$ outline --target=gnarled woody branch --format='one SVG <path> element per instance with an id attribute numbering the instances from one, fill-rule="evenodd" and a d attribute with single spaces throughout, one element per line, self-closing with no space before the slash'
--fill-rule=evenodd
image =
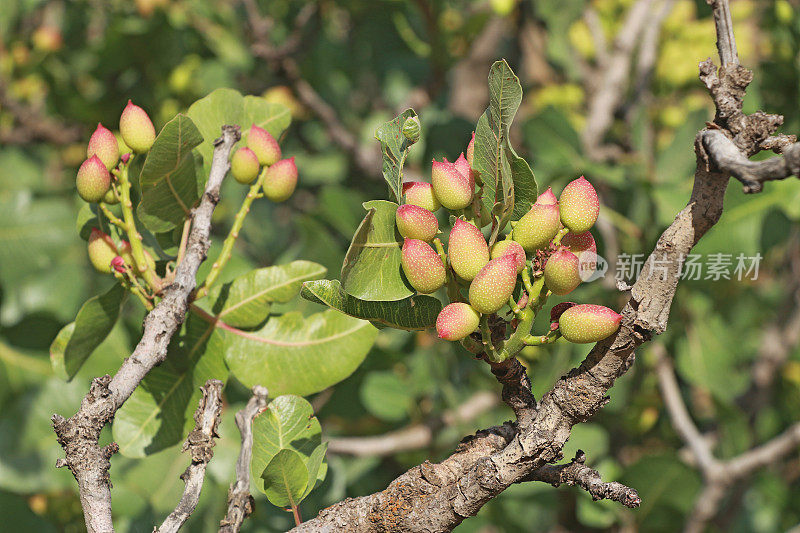
<path id="1" fill-rule="evenodd" d="M 236 465 L 236 480 L 230 487 L 228 494 L 228 508 L 226 516 L 220 523 L 219 533 L 235 533 L 239 531 L 244 520 L 252 513 L 254 506 L 254 500 L 250 493 L 250 464 L 252 456 L 253 438 L 252 426 L 254 418 L 266 407 L 268 392 L 266 388 L 261 386 L 255 386 L 252 390 L 253 394 L 244 409 L 240 410 L 235 417 L 237 426 L 240 431 L 242 444 Z"/>
<path id="2" fill-rule="evenodd" d="M 142 337 L 131 355 L 123 363 L 113 378 L 108 375 L 94 379 L 76 414 L 68 419 L 56 414 L 51 418 L 59 441 L 65 452 L 65 458 L 57 461 L 56 467 L 68 466 L 78 483 L 81 503 L 88 532 L 93 533 L 113 531 L 109 474 L 109 457 L 119 449 L 115 442 L 101 448 L 98 443 L 101 431 L 153 367 L 165 360 L 170 340 L 183 322 L 196 282 L 196 274 L 210 246 L 211 215 L 219 199 L 220 186 L 229 168 L 229 157 L 232 147 L 240 138 L 239 126 L 222 126 L 222 137 L 216 140 L 210 174 L 202 199 L 193 213 L 193 220 L 184 258 L 177 267 L 174 282 L 164 290 L 162 299 L 145 319 Z"/>
<path id="3" fill-rule="evenodd" d="M 588 420 L 608 401 L 606 395 L 616 380 L 631 367 L 635 348 L 665 330 L 684 259 L 699 240 L 720 219 L 729 173 L 711 163 L 715 157 L 703 143 L 705 132 L 700 132 L 694 141 L 698 161 L 690 201 L 661 236 L 631 290 L 630 298 L 622 311 L 623 319 L 619 331 L 612 337 L 595 345 L 581 365 L 559 380 L 537 405 L 532 399 L 522 371 L 515 367 L 521 364 L 513 358 L 505 362 L 507 372 L 495 366 L 493 372 L 504 385 L 504 399 L 515 411 L 518 421 L 482 431 L 465 440 L 452 455 L 439 464 L 424 463 L 404 473 L 383 491 L 367 496 L 346 500 L 324 510 L 316 517 L 291 531 L 300 532 L 345 530 L 355 532 L 448 532 L 466 518 L 475 515 L 483 505 L 514 483 L 536 478 L 535 472 L 558 459 L 573 425 Z M 717 109 L 717 126 L 733 139 L 735 146 L 744 154 L 755 153 L 782 122 L 782 117 L 764 114 L 744 115 L 741 109 L 741 99 L 752 76 L 738 65 L 728 15 L 727 0 L 711 0 L 717 23 L 718 46 L 724 64 L 717 75 L 709 61 L 701 65 L 701 78 L 706 81 Z"/>
<path id="4" fill-rule="evenodd" d="M 209 379 L 201 389 L 202 397 L 194 416 L 195 428 L 189 433 L 181 451 L 190 451 L 191 457 L 191 463 L 181 477 L 185 484 L 184 491 L 179 503 L 174 511 L 170 513 L 155 533 L 174 533 L 178 531 L 194 511 L 198 503 L 205 477 L 206 468 L 213 455 L 214 439 L 218 437 L 217 429 L 219 424 L 222 408 L 222 394 L 223 382 L 215 379 Z"/>

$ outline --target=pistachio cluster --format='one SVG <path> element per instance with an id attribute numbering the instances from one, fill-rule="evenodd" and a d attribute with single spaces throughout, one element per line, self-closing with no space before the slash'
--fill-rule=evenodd
<path id="1" fill-rule="evenodd" d="M 552 324 L 549 332 L 540 336 L 530 335 L 534 318 L 551 294 L 562 296 L 574 291 L 587 276 L 586 266 L 595 264 L 596 244 L 590 230 L 599 215 L 599 199 L 594 187 L 583 176 L 570 182 L 557 197 L 549 187 L 519 220 L 511 223 L 511 231 L 494 242 L 486 237 L 492 220 L 480 202 L 482 191 L 480 176 L 473 167 L 475 134 L 466 149 L 453 163 L 445 159 L 432 162 L 431 182 L 407 182 L 403 184 L 404 203 L 396 210 L 396 227 L 403 239 L 401 265 L 407 280 L 420 294 L 431 294 L 446 286 L 450 302 L 439 314 L 436 325 L 439 338 L 460 342 L 471 351 L 486 353 L 491 360 L 501 360 L 512 356 L 524 346 L 549 343 L 561 337 L 573 343 L 597 342 L 615 333 L 623 317 L 611 309 L 597 305 L 559 304 L 552 309 Z M 450 212 L 452 224 L 446 246 L 437 235 L 441 234 L 436 213 L 442 206 Z M 510 319 L 504 320 L 498 314 L 506 305 Z M 505 339 L 506 325 L 511 325 L 511 336 Z M 500 341 L 498 331 L 502 332 L 504 340 Z"/>

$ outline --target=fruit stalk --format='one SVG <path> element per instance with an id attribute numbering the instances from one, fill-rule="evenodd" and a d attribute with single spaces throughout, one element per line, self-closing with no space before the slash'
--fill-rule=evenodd
<path id="1" fill-rule="evenodd" d="M 118 190 L 125 228 L 131 248 L 131 252 L 135 263 L 135 267 L 154 293 L 160 292 L 162 286 L 161 280 L 146 260 L 141 236 L 136 228 L 134 219 L 133 210 L 130 193 L 131 189 L 131 185 L 128 175 L 128 168 L 134 156 L 132 156 L 125 165 L 121 165 L 120 171 L 116 174 L 119 186 Z"/>
<path id="2" fill-rule="evenodd" d="M 257 198 L 262 196 L 259 191 L 265 178 L 268 167 L 264 167 L 256 181 L 251 186 L 241 206 L 234 219 L 234 222 L 225 240 L 221 251 L 217 259 L 213 264 L 211 270 L 200 288 L 196 291 L 196 299 L 206 296 L 230 258 L 232 253 L 233 247 L 238 237 L 246 217 L 250 210 L 253 201 Z"/>
<path id="3" fill-rule="evenodd" d="M 544 336 L 528 335 L 523 339 L 523 343 L 528 346 L 537 346 L 549 344 L 553 343 L 561 337 L 561 333 L 557 331 L 553 331 Z"/>
<path id="4" fill-rule="evenodd" d="M 503 360 L 498 358 L 499 357 L 491 341 L 491 332 L 488 323 L 488 315 L 482 314 L 480 320 L 480 327 L 482 338 L 483 350 L 490 362 L 500 362 Z"/>

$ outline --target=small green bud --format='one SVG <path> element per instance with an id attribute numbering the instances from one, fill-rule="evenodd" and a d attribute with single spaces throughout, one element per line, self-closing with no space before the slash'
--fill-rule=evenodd
<path id="1" fill-rule="evenodd" d="M 120 118 L 120 133 L 126 145 L 132 149 L 134 153 L 146 153 L 152 146 L 156 138 L 156 133 L 152 121 L 145 111 L 141 107 L 134 105 L 130 99 Z"/>
<path id="2" fill-rule="evenodd" d="M 280 160 L 265 170 L 266 174 L 264 180 L 262 188 L 265 196 L 269 199 L 275 202 L 282 202 L 288 199 L 293 193 L 296 187 L 298 176 L 297 167 L 293 158 Z"/>
<path id="3" fill-rule="evenodd" d="M 498 242 L 491 248 L 491 259 L 495 259 L 502 256 L 509 255 L 513 256 L 516 262 L 517 274 L 521 273 L 525 268 L 526 264 L 526 255 L 524 250 L 520 244 L 513 240 L 508 239 Z"/>
<path id="4" fill-rule="evenodd" d="M 433 191 L 432 184 L 424 182 L 405 182 L 402 189 L 405 199 L 405 203 L 418 206 L 433 212 L 437 211 L 442 206 Z"/>
<path id="5" fill-rule="evenodd" d="M 402 132 L 405 138 L 411 143 L 415 143 L 419 140 L 421 128 L 419 119 L 417 116 L 413 116 L 405 119 L 405 120 L 402 126 Z"/>
<path id="6" fill-rule="evenodd" d="M 114 205 L 119 204 L 120 200 L 114 192 L 113 188 L 109 188 L 102 200 L 103 203 L 110 205 Z"/>
<path id="7" fill-rule="evenodd" d="M 83 162 L 78 171 L 76 181 L 76 186 L 78 193 L 83 200 L 90 203 L 95 203 L 101 201 L 109 190 L 111 181 L 109 172 L 105 166 L 97 155 L 93 155 L 92 157 Z"/>
<path id="8" fill-rule="evenodd" d="M 119 147 L 116 137 L 110 130 L 98 123 L 97 128 L 90 138 L 87 147 L 87 158 L 91 158 L 93 155 L 97 155 L 109 171 L 118 164 L 120 154 Z"/>
<path id="9" fill-rule="evenodd" d="M 476 311 L 485 314 L 495 313 L 507 303 L 515 288 L 517 275 L 516 268 L 516 259 L 510 255 L 505 255 L 491 261 L 479 272 L 470 285 L 469 292 L 469 302 Z"/>
<path id="10" fill-rule="evenodd" d="M 248 184 L 254 181 L 257 177 L 259 173 L 260 167 L 258 159 L 255 153 L 250 149 L 246 147 L 242 147 L 235 152 L 231 159 L 231 172 L 235 180 L 242 184 Z"/>
<path id="11" fill-rule="evenodd" d="M 488 245 L 481 231 L 472 224 L 458 217 L 451 231 L 448 242 L 448 254 L 451 266 L 459 277 L 467 281 L 472 281 L 481 270 L 489 261 L 490 257 Z"/>
<path id="12" fill-rule="evenodd" d="M 573 233 L 583 233 L 589 230 L 597 220 L 599 213 L 599 201 L 598 196 L 594 188 L 582 175 L 580 178 L 569 183 L 563 190 L 559 199 L 561 223 Z"/>
<path id="13" fill-rule="evenodd" d="M 421 207 L 414 205 L 406 204 L 399 207 L 396 212 L 396 222 L 398 230 L 404 238 L 417 239 L 430 243 L 438 232 L 438 221 L 433 213 Z"/>
<path id="14" fill-rule="evenodd" d="M 401 262 L 402 268 L 409 282 L 415 290 L 423 294 L 433 293 L 444 285 L 446 281 L 446 273 L 445 268 L 440 257 L 430 245 L 423 241 L 415 239 L 405 239 L 402 249 Z"/>
<path id="15" fill-rule="evenodd" d="M 582 304 L 570 307 L 563 312 L 558 319 L 559 328 L 563 337 L 567 340 L 574 343 L 591 343 L 603 340 L 615 333 L 619 328 L 623 316 L 604 306 L 589 304 Z"/>
<path id="16" fill-rule="evenodd" d="M 512 233 L 514 241 L 518 242 L 524 250 L 530 252 L 548 247 L 550 242 L 556 235 L 560 229 L 559 208 L 557 204 L 533 204 L 530 209 L 515 225 Z"/>
<path id="17" fill-rule="evenodd" d="M 458 302 L 450 304 L 443 308 L 437 318 L 436 327 L 439 338 L 451 341 L 458 341 L 466 337 L 477 329 L 479 324 L 480 316 L 469 304 Z"/>
<path id="18" fill-rule="evenodd" d="M 270 166 L 278 162 L 281 157 L 281 150 L 277 141 L 268 131 L 253 124 L 249 130 L 246 142 L 247 147 L 253 151 L 257 157 L 260 165 L 265 166 Z"/>
<path id="19" fill-rule="evenodd" d="M 577 256 L 565 248 L 561 248 L 548 258 L 544 268 L 544 278 L 547 288 L 557 295 L 565 295 L 571 292 L 578 287 L 581 282 L 579 271 L 579 261 Z"/>

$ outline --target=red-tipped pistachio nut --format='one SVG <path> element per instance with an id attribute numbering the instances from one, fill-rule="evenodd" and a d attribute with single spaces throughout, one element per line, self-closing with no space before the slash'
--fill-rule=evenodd
<path id="1" fill-rule="evenodd" d="M 109 171 L 115 167 L 119 160 L 119 145 L 115 135 L 101 124 L 99 122 L 97 127 L 90 139 L 87 146 L 87 158 L 91 158 L 93 155 L 97 155 Z"/>
<path id="2" fill-rule="evenodd" d="M 469 180 L 472 189 L 474 190 L 475 179 L 474 178 L 475 175 L 463 153 L 461 153 L 459 157 L 453 164 L 461 175 L 465 177 Z"/>
<path id="3" fill-rule="evenodd" d="M 490 255 L 488 245 L 482 233 L 477 227 L 470 223 L 458 217 L 451 231 L 448 242 L 448 254 L 451 266 L 459 277 L 467 281 L 472 281 L 478 273 L 490 261 Z"/>
<path id="4" fill-rule="evenodd" d="M 405 239 L 402 249 L 401 264 L 407 279 L 414 289 L 423 294 L 433 293 L 444 285 L 446 278 L 445 268 L 440 257 L 430 245 L 423 241 L 415 239 Z"/>
<path id="5" fill-rule="evenodd" d="M 476 311 L 486 314 L 494 313 L 507 303 L 512 294 L 516 284 L 517 273 L 516 268 L 516 261 L 513 256 L 507 255 L 490 261 L 478 274 L 469 286 L 469 302 Z"/>
<path id="6" fill-rule="evenodd" d="M 148 114 L 140 107 L 135 105 L 129 100 L 120 118 L 120 133 L 126 145 L 132 149 L 135 153 L 145 153 L 151 148 L 156 138 L 156 134 L 154 126 Z"/>
<path id="7" fill-rule="evenodd" d="M 83 162 L 78 171 L 76 179 L 76 188 L 81 198 L 87 202 L 93 203 L 100 202 L 109 190 L 111 182 L 110 175 L 106 167 L 97 155 L 93 155 L 92 157 Z"/>
<path id="8" fill-rule="evenodd" d="M 93 228 L 90 234 L 87 248 L 90 261 L 93 267 L 98 271 L 104 273 L 111 273 L 112 269 L 111 263 L 118 255 L 116 247 L 111 237 L 97 228 Z"/>
<path id="9" fill-rule="evenodd" d="M 582 304 L 573 306 L 563 312 L 558 319 L 559 328 L 563 337 L 567 340 L 574 343 L 589 343 L 601 341 L 615 333 L 619 328 L 622 316 L 611 309 L 603 306 L 591 304 Z"/>
<path id="10" fill-rule="evenodd" d="M 512 233 L 513 239 L 519 243 L 525 251 L 530 252 L 539 249 L 543 249 L 549 246 L 550 241 L 554 238 L 560 229 L 559 208 L 557 204 L 533 204 L 531 208 L 515 225 Z"/>
<path id="11" fill-rule="evenodd" d="M 526 262 L 526 255 L 524 250 L 520 244 L 513 240 L 508 239 L 498 242 L 491 248 L 491 259 L 495 259 L 502 256 L 509 255 L 513 256 L 516 262 L 517 274 L 521 273 L 525 268 Z"/>
<path id="12" fill-rule="evenodd" d="M 582 176 L 569 183 L 563 190 L 559 199 L 561 223 L 572 232 L 581 233 L 588 231 L 596 222 L 599 212 L 599 199 L 594 187 Z"/>
<path id="13" fill-rule="evenodd" d="M 406 204 L 416 205 L 432 212 L 437 211 L 441 206 L 440 202 L 433 193 L 433 189 L 431 184 L 426 182 L 407 182 L 403 184 L 403 192 Z"/>
<path id="14" fill-rule="evenodd" d="M 250 149 L 246 147 L 242 147 L 237 150 L 231 158 L 231 172 L 235 180 L 242 184 L 248 184 L 255 180 L 259 173 L 260 167 L 258 159 L 255 153 Z"/>
<path id="15" fill-rule="evenodd" d="M 475 137 L 475 133 L 473 132 L 470 140 L 467 146 L 466 153 L 466 159 L 471 169 L 474 167 L 474 153 Z"/>
<path id="16" fill-rule="evenodd" d="M 416 239 L 429 242 L 433 239 L 438 232 L 438 221 L 433 213 L 421 207 L 414 205 L 406 204 L 399 207 L 396 212 L 396 221 L 397 227 L 401 235 L 405 238 Z"/>
<path id="17" fill-rule="evenodd" d="M 458 341 L 466 337 L 478 328 L 480 316 L 469 304 L 458 302 L 450 304 L 443 308 L 437 318 L 436 325 L 438 336 L 443 339 L 451 341 Z"/>
<path id="18" fill-rule="evenodd" d="M 275 202 L 282 202 L 288 199 L 293 193 L 296 187 L 298 176 L 297 167 L 293 158 L 280 160 L 266 169 L 262 188 L 265 196 L 269 199 Z"/>
<path id="19" fill-rule="evenodd" d="M 581 282 L 578 257 L 567 249 L 563 248 L 554 253 L 548 258 L 544 268 L 544 278 L 547 288 L 557 295 L 565 295 L 573 291 Z"/>
<path id="20" fill-rule="evenodd" d="M 552 187 L 548 187 L 546 191 L 540 195 L 538 197 L 535 203 L 540 205 L 557 204 L 558 202 L 556 197 L 552 190 Z"/>
<path id="21" fill-rule="evenodd" d="M 121 256 L 117 256 L 112 259 L 110 264 L 113 270 L 119 273 L 124 273 L 126 269 L 126 265 L 124 260 Z"/>
<path id="22" fill-rule="evenodd" d="M 432 164 L 432 185 L 435 196 L 444 207 L 450 210 L 457 210 L 465 208 L 472 200 L 474 192 L 474 182 L 460 173 L 454 164 L 447 161 L 437 162 L 434 160 Z"/>
<path id="23" fill-rule="evenodd" d="M 265 166 L 270 166 L 278 162 L 281 157 L 281 150 L 277 141 L 268 131 L 253 124 L 249 130 L 246 142 L 247 147 L 251 149 L 256 154 L 259 164 Z"/>

